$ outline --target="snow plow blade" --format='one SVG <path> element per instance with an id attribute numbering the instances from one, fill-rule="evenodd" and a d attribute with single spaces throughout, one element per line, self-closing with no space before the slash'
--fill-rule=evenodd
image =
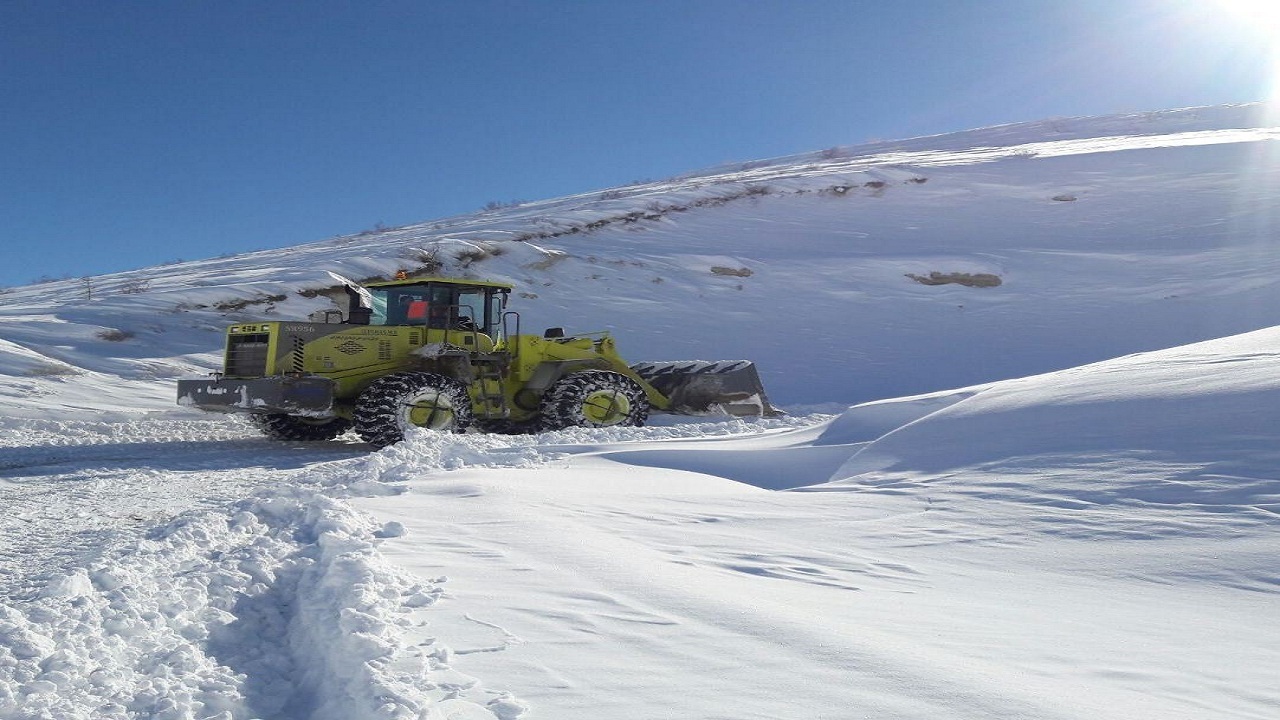
<path id="1" fill-rule="evenodd" d="M 325 417 L 332 414 L 334 383 L 330 378 L 273 376 L 263 378 L 241 379 L 226 378 L 178 380 L 178 404 L 208 411 L 278 413 Z"/>
<path id="2" fill-rule="evenodd" d="M 757 416 L 774 416 L 786 414 L 770 405 L 753 362 L 743 360 L 739 361 L 688 361 L 644 362 L 631 365 L 631 369 L 670 401 L 665 411 L 680 414 L 715 414 L 721 412 L 740 417 Z"/>

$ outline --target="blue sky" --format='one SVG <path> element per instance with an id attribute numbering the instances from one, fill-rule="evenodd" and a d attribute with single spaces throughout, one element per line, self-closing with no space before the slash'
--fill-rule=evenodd
<path id="1" fill-rule="evenodd" d="M 380 1 L 5 0 L 0 6 L 0 236 L 0 287 L 295 244 L 473 211 L 492 201 L 535 200 L 665 177 L 717 164 L 1019 121 L 1264 100 L 1273 77 L 1267 44 L 1272 34 L 1224 0 L 886 0 Z"/>

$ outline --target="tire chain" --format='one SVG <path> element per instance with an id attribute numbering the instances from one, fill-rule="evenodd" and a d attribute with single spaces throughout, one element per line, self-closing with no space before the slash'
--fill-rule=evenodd
<path id="1" fill-rule="evenodd" d="M 389 375 L 374 381 L 357 399 L 354 415 L 354 428 L 363 440 L 377 448 L 383 448 L 401 441 L 405 438 L 398 422 L 399 414 L 410 396 L 429 388 L 453 395 L 455 423 L 451 431 L 462 432 L 472 423 L 471 401 L 465 386 L 456 380 L 443 375 L 421 372 L 408 372 Z"/>
<path id="2" fill-rule="evenodd" d="M 334 439 L 346 432 L 352 425 L 350 421 L 340 418 L 335 418 L 328 422 L 312 423 L 300 418 L 284 414 L 251 414 L 249 420 L 267 436 L 272 439 L 286 441 L 325 441 Z"/>
<path id="3" fill-rule="evenodd" d="M 543 429 L 552 430 L 575 426 L 594 427 L 582 414 L 581 407 L 587 396 L 601 390 L 615 390 L 624 394 L 631 401 L 631 409 L 624 420 L 613 425 L 618 426 L 643 426 L 649 414 L 650 405 L 643 389 L 629 377 L 616 372 L 600 370 L 589 370 L 570 375 L 557 382 L 544 396 L 540 409 Z"/>

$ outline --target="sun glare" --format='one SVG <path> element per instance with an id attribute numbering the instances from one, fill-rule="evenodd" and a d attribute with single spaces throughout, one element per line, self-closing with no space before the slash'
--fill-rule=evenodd
<path id="1" fill-rule="evenodd" d="M 1280 3 L 1275 0 L 1214 0 L 1215 4 L 1228 14 L 1244 23 L 1252 25 L 1260 32 L 1273 35 L 1280 30 Z"/>
<path id="2" fill-rule="evenodd" d="M 1266 81 L 1262 89 L 1263 95 L 1257 99 L 1269 104 L 1268 114 L 1272 120 L 1280 121 L 1280 0 L 1210 0 L 1212 6 L 1221 12 L 1225 20 L 1243 30 L 1254 34 L 1266 43 L 1267 53 Z"/>

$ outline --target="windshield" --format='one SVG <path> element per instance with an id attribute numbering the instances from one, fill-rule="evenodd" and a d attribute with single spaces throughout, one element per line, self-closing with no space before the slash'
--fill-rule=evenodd
<path id="1" fill-rule="evenodd" d="M 370 325 L 425 325 L 432 328 L 469 330 L 474 329 L 487 333 L 495 329 L 495 318 L 500 311 L 495 292 L 486 288 L 430 283 L 430 284 L 380 288 L 370 288 L 372 303 Z"/>

